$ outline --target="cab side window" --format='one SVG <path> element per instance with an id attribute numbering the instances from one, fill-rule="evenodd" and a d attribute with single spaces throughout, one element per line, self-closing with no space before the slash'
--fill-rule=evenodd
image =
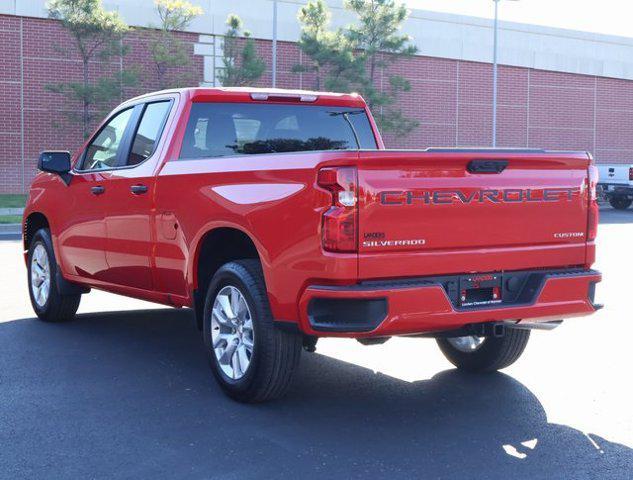
<path id="1" fill-rule="evenodd" d="M 157 145 L 163 129 L 170 107 L 171 102 L 167 101 L 149 103 L 146 105 L 132 144 L 131 150 L 127 160 L 126 165 L 131 166 L 137 165 L 141 163 L 152 155 Z"/>
<path id="2" fill-rule="evenodd" d="M 96 170 L 113 168 L 117 166 L 117 159 L 123 136 L 132 115 L 133 108 L 129 108 L 116 114 L 101 130 L 88 146 L 84 155 L 81 170 Z"/>

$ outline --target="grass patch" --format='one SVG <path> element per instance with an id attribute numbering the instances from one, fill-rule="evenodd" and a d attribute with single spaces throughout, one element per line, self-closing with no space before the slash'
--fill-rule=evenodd
<path id="1" fill-rule="evenodd" d="M 22 220 L 22 216 L 20 215 L 0 215 L 0 224 L 20 224 Z"/>
<path id="2" fill-rule="evenodd" d="M 27 195 L 21 194 L 0 194 L 0 208 L 23 208 L 25 207 Z"/>

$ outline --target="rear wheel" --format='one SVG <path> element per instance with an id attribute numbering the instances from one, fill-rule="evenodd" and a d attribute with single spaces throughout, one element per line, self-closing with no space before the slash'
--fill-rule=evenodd
<path id="1" fill-rule="evenodd" d="M 68 321 L 74 318 L 80 302 L 81 294 L 61 295 L 57 284 L 57 266 L 49 229 L 40 229 L 35 234 L 29 248 L 27 260 L 29 294 L 32 306 L 36 314 L 41 320 L 49 322 L 59 322 Z"/>
<path id="2" fill-rule="evenodd" d="M 231 397 L 241 402 L 261 402 L 281 397 L 286 392 L 298 364 L 302 347 L 302 339 L 299 335 L 277 329 L 273 324 L 261 266 L 257 260 L 240 260 L 225 264 L 217 271 L 209 285 L 205 302 L 203 332 L 206 349 L 213 373 L 223 390 Z"/>
<path id="3" fill-rule="evenodd" d="M 514 363 L 522 354 L 527 344 L 530 334 L 529 330 L 507 328 L 503 337 L 485 337 L 469 336 L 449 338 L 438 338 L 437 342 L 442 352 L 451 363 L 460 369 L 472 372 L 489 372 L 502 369 Z"/>
<path id="4" fill-rule="evenodd" d="M 633 200 L 626 198 L 628 197 L 616 196 L 610 196 L 609 201 L 610 205 L 615 209 L 620 210 L 624 210 L 630 207 L 633 202 Z"/>

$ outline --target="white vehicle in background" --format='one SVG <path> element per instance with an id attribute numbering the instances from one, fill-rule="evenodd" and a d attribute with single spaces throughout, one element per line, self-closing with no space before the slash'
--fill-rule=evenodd
<path id="1" fill-rule="evenodd" d="M 609 202 L 612 207 L 619 210 L 626 210 L 633 202 L 633 164 L 609 164 L 605 165 L 597 165 L 599 170 L 599 182 L 598 186 L 604 196 Z"/>

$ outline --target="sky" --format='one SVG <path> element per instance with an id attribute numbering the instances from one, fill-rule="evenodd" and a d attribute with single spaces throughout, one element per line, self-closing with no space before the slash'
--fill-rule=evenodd
<path id="1" fill-rule="evenodd" d="M 524 0 L 516 1 L 502 0 L 499 5 L 499 18 L 502 20 L 607 34 L 629 37 L 633 37 L 633 0 Z M 409 7 L 435 11 L 490 18 L 494 16 L 494 0 L 404 0 Z"/>

